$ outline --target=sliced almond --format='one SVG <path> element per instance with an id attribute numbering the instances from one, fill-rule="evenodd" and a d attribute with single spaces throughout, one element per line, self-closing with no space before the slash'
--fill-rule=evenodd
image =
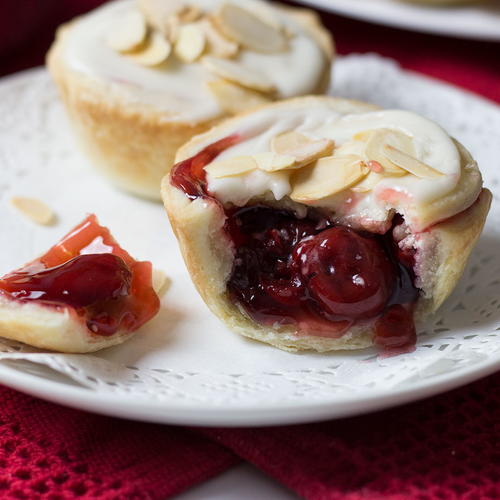
<path id="1" fill-rule="evenodd" d="M 186 23 L 192 23 L 198 20 L 202 17 L 203 13 L 201 9 L 196 6 L 190 5 L 185 5 L 179 9 L 176 13 L 177 18 L 179 19 L 181 23 L 185 24 Z"/>
<path id="2" fill-rule="evenodd" d="M 259 169 L 268 172 L 273 172 L 281 170 L 297 168 L 296 165 L 295 158 L 292 156 L 282 155 L 272 152 L 265 152 L 253 155 L 253 157 L 256 162 Z"/>
<path id="3" fill-rule="evenodd" d="M 271 101 L 260 93 L 240 86 L 223 79 L 210 81 L 206 84 L 209 90 L 215 98 L 222 110 L 230 114 L 235 114 L 252 109 Z"/>
<path id="4" fill-rule="evenodd" d="M 143 50 L 127 55 L 130 59 L 139 64 L 146 66 L 153 66 L 158 65 L 167 60 L 171 52 L 171 44 L 160 33 L 155 31 L 149 37 L 147 44 Z"/>
<path id="5" fill-rule="evenodd" d="M 367 176 L 357 183 L 352 186 L 351 189 L 353 192 L 364 193 L 368 192 L 374 188 L 377 184 L 386 178 L 383 174 L 374 171 L 370 169 L 370 171 Z"/>
<path id="6" fill-rule="evenodd" d="M 345 190 L 363 179 L 370 172 L 367 166 L 356 157 L 331 157 L 321 158 L 311 165 L 298 171 L 292 178 L 292 191 L 290 195 L 291 199 L 298 202 L 309 202 L 326 198 Z"/>
<path id="7" fill-rule="evenodd" d="M 271 148 L 273 152 L 294 157 L 296 162 L 296 169 L 304 166 L 320 158 L 331 154 L 335 144 L 329 139 L 318 139 L 320 140 L 311 139 L 304 135 L 294 131 L 290 131 L 278 135 L 271 140 Z"/>
<path id="8" fill-rule="evenodd" d="M 172 45 L 174 45 L 178 37 L 180 29 L 182 25 L 179 19 L 175 16 L 171 16 L 166 20 L 164 29 L 161 31 L 164 35 Z"/>
<path id="9" fill-rule="evenodd" d="M 411 138 L 400 132 L 387 129 L 378 129 L 359 133 L 354 136 L 354 140 L 362 140 L 366 141 L 366 145 L 365 154 L 368 160 L 375 161 L 379 163 L 383 168 L 386 175 L 395 176 L 402 176 L 408 173 L 389 160 L 385 154 L 383 149 L 386 144 L 390 144 L 409 153 L 415 152 L 414 150 Z"/>
<path id="10" fill-rule="evenodd" d="M 217 179 L 218 178 L 233 177 L 245 174 L 256 169 L 257 169 L 257 162 L 250 156 L 241 156 L 213 162 L 205 167 L 205 171 L 210 174 L 210 176 Z"/>
<path id="11" fill-rule="evenodd" d="M 132 10 L 127 13 L 124 17 L 117 21 L 116 25 L 107 38 L 108 45 L 114 50 L 121 52 L 128 52 L 137 49 L 144 41 L 146 37 L 147 31 L 146 19 L 140 11 Z"/>
<path id="12" fill-rule="evenodd" d="M 208 53 L 216 57 L 229 58 L 233 57 L 239 52 L 239 44 L 227 38 L 222 33 L 216 26 L 212 18 L 207 18 L 200 21 L 200 26 L 203 30 L 206 38 Z"/>
<path id="13" fill-rule="evenodd" d="M 205 56 L 202 60 L 205 67 L 210 71 L 218 76 L 245 87 L 266 93 L 272 93 L 276 91 L 276 86 L 266 76 L 233 61 L 209 56 Z"/>
<path id="14" fill-rule="evenodd" d="M 157 295 L 161 297 L 164 293 L 168 287 L 170 285 L 171 281 L 162 270 L 153 268 L 152 275 L 152 286 Z"/>
<path id="15" fill-rule="evenodd" d="M 280 52 L 286 50 L 288 45 L 286 37 L 283 32 L 278 29 L 250 11 L 232 3 L 223 3 L 218 11 L 216 17 L 219 26 L 223 33 L 243 46 L 251 50 L 267 53 Z"/>
<path id="16" fill-rule="evenodd" d="M 333 151 L 334 145 L 333 141 L 329 139 L 320 139 L 309 143 L 310 144 L 305 144 L 298 148 L 289 152 L 290 155 L 295 157 L 297 168 L 307 165 L 323 157 L 330 155 Z"/>
<path id="17" fill-rule="evenodd" d="M 311 142 L 313 140 L 308 137 L 298 132 L 294 131 L 288 131 L 277 135 L 271 141 L 271 149 L 275 152 L 281 154 L 287 154 L 288 151 L 293 150 Z"/>
<path id="18" fill-rule="evenodd" d="M 38 224 L 45 225 L 49 225 L 55 220 L 55 215 L 51 208 L 47 206 L 43 201 L 34 198 L 24 197 L 13 197 L 10 201 L 12 206 L 16 208 L 22 214 Z"/>
<path id="19" fill-rule="evenodd" d="M 272 5 L 268 2 L 258 2 L 251 6 L 251 9 L 254 15 L 260 19 L 263 22 L 272 27 L 276 30 L 283 33 L 287 36 L 289 36 L 287 29 L 280 20 L 280 17 L 283 13 L 283 5 Z M 295 11 L 296 8 L 291 7 L 289 11 Z"/>
<path id="20" fill-rule="evenodd" d="M 205 35 L 201 28 L 196 24 L 188 24 L 180 27 L 178 32 L 174 50 L 176 56 L 182 61 L 186 63 L 191 63 L 197 60 L 203 52 L 205 48 Z"/>
<path id="21" fill-rule="evenodd" d="M 432 167 L 388 144 L 384 146 L 384 153 L 390 161 L 406 171 L 420 178 L 437 178 L 445 175 Z"/>
<path id="22" fill-rule="evenodd" d="M 365 156 L 366 142 L 359 140 L 351 140 L 339 145 L 335 143 L 335 156 L 339 156 L 354 155 L 364 158 Z"/>
<path id="23" fill-rule="evenodd" d="M 138 7 L 144 15 L 147 21 L 147 23 L 164 34 L 165 36 L 169 36 L 169 23 L 172 18 L 176 16 L 176 13 L 181 11 L 183 8 L 183 0 L 136 0 Z"/>

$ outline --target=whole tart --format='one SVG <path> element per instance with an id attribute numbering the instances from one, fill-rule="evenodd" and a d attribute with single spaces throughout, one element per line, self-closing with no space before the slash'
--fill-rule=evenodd
<path id="1" fill-rule="evenodd" d="M 328 97 L 303 97 L 276 103 L 232 119 L 191 140 L 178 151 L 177 163 L 161 183 L 165 205 L 192 280 L 210 309 L 233 331 L 287 350 L 311 349 L 321 351 L 364 348 L 373 344 L 393 353 L 411 350 L 416 342 L 415 323 L 437 310 L 456 285 L 483 226 L 491 201 L 491 193 L 482 187 L 482 177 L 470 153 L 437 124 L 415 113 L 399 110 L 381 110 L 369 104 Z"/>
<path id="2" fill-rule="evenodd" d="M 322 93 L 327 90 L 334 51 L 332 39 L 312 11 L 271 5 L 260 0 L 191 0 L 187 2 L 176 0 L 119 0 L 105 5 L 59 28 L 56 39 L 47 56 L 47 65 L 57 85 L 81 145 L 96 167 L 119 187 L 137 195 L 160 200 L 160 180 L 173 164 L 176 150 L 191 137 L 207 130 L 224 118 L 271 101 L 299 95 Z"/>

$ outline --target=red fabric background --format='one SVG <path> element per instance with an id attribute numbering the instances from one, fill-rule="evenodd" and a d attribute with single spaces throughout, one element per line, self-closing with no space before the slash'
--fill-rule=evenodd
<path id="1" fill-rule="evenodd" d="M 187 429 L 138 423 L 103 417 L 64 408 L 0 387 L 0 498 L 57 499 L 83 498 L 96 499 L 163 499 L 220 472 L 241 459 L 248 460 L 305 498 L 312 500 L 445 499 L 500 499 L 500 373 L 453 392 L 418 403 L 370 415 L 317 424 L 266 429 Z M 324 21 L 334 32 L 340 54 L 372 51 L 397 59 L 402 66 L 454 83 L 500 103 L 500 44 L 458 40 L 408 32 L 368 24 L 332 15 L 324 15 Z M 0 0 L 0 74 L 6 74 L 42 63 L 56 26 L 65 20 L 103 2 L 95 0 Z"/>

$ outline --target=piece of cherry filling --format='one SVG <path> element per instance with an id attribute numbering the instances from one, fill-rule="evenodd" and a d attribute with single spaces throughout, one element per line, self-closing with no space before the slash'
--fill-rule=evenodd
<path id="1" fill-rule="evenodd" d="M 79 315 L 88 316 L 87 325 L 93 332 L 103 335 L 111 335 L 121 326 L 131 322 L 130 312 L 126 311 L 132 282 L 132 273 L 129 267 L 122 258 L 112 254 L 88 254 L 78 256 L 60 265 L 37 272 L 17 271 L 3 278 L 0 282 L 0 288 L 13 298 L 23 302 L 37 301 L 48 306 L 72 306 Z"/>
<path id="2" fill-rule="evenodd" d="M 89 215 L 83 222 L 74 228 L 61 240 L 43 255 L 23 267 L 0 278 L 0 295 L 15 301 L 26 303 L 35 303 L 43 306 L 67 311 L 85 324 L 90 331 L 97 335 L 108 336 L 115 334 L 119 330 L 132 332 L 137 329 L 158 313 L 160 305 L 159 300 L 151 285 L 151 263 L 136 261 L 123 249 L 117 243 L 106 228 L 100 225 L 94 215 Z"/>
<path id="3" fill-rule="evenodd" d="M 15 298 L 24 301 L 34 300 L 47 302 L 64 303 L 76 308 L 89 307 L 104 301 L 115 300 L 125 297 L 129 294 L 132 276 L 130 269 L 120 257 L 112 254 L 89 254 L 76 257 L 58 266 L 31 273 L 26 271 L 15 272 L 2 280 L 0 287 Z"/>
<path id="4" fill-rule="evenodd" d="M 241 305 L 250 317 L 261 324 L 276 325 L 296 324 L 305 334 L 309 331 L 317 335 L 339 337 L 352 325 L 375 320 L 375 343 L 383 347 L 396 347 L 411 346 L 415 339 L 411 304 L 416 300 L 418 293 L 413 284 L 413 273 L 398 257 L 398 247 L 392 238 L 392 231 L 383 236 L 359 232 L 344 226 L 333 226 L 328 219 L 313 211 L 300 220 L 291 212 L 263 206 L 255 206 L 228 211 L 226 229 L 235 246 L 235 261 L 233 271 L 228 283 L 228 289 L 233 300 Z"/>

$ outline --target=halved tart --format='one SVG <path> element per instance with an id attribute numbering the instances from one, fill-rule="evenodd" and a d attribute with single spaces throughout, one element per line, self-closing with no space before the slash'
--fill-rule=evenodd
<path id="1" fill-rule="evenodd" d="M 163 199 L 191 277 L 207 305 L 225 323 L 240 334 L 286 349 L 313 349 L 319 351 L 362 348 L 374 344 L 390 350 L 408 350 L 416 343 L 415 322 L 436 310 L 455 287 L 484 224 L 492 194 L 482 187 L 482 176 L 470 154 L 435 123 L 409 111 L 379 109 L 365 103 L 327 97 L 306 97 L 280 102 L 230 120 L 191 140 L 178 151 L 176 167 L 162 182 Z"/>

